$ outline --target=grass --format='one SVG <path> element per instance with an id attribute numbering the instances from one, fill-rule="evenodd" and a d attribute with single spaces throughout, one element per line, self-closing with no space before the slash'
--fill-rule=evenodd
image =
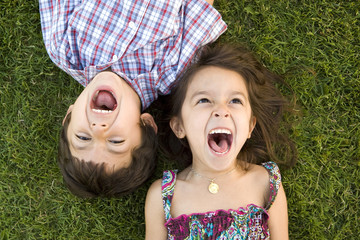
<path id="1" fill-rule="evenodd" d="M 360 234 L 360 190 L 360 35 L 360 3 L 356 1 L 265 1 L 215 0 L 216 7 L 222 14 L 229 27 L 227 32 L 222 36 L 221 41 L 244 43 L 258 55 L 267 67 L 284 76 L 295 92 L 302 116 L 291 135 L 298 145 L 299 161 L 293 169 L 282 171 L 283 182 L 288 198 L 290 239 L 357 239 Z M 67 108 L 81 91 L 82 87 L 50 62 L 42 41 L 37 1 L 5 0 L 0 2 L 0 174 L 0 239 L 143 239 L 145 230 L 143 213 L 146 190 L 151 181 L 132 195 L 118 199 L 81 200 L 71 195 L 64 185 L 56 161 L 58 135 L 61 122 Z M 161 159 L 154 179 L 160 177 L 160 171 L 168 165 Z"/>

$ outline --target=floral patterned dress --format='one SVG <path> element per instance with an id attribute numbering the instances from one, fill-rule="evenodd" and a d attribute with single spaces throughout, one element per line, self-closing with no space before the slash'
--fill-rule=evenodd
<path id="1" fill-rule="evenodd" d="M 267 223 L 269 217 L 267 211 L 275 200 L 281 181 L 281 176 L 278 166 L 273 162 L 268 162 L 261 164 L 269 171 L 270 187 L 270 195 L 269 200 L 265 208 L 250 203 L 247 207 L 234 210 L 218 210 L 213 212 L 190 214 L 192 215 L 182 215 L 176 218 L 171 217 L 170 211 L 174 190 L 176 180 L 177 170 L 173 170 L 164 171 L 162 182 L 162 196 L 166 222 L 165 226 L 168 232 L 168 239 L 174 240 L 187 239 L 192 240 L 199 239 L 214 239 L 218 240 L 233 239 L 270 239 L 270 235 Z"/>

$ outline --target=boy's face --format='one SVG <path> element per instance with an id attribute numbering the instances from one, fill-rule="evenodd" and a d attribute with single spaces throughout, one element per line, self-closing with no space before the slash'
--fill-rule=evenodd
<path id="1" fill-rule="evenodd" d="M 127 167 L 130 163 L 132 158 L 132 150 L 141 144 L 141 135 L 140 122 L 142 117 L 140 113 L 140 100 L 136 93 L 126 82 L 113 72 L 102 72 L 97 75 L 83 91 L 77 99 L 75 103 L 70 107 L 68 112 L 71 112 L 71 120 L 68 127 L 67 134 L 70 150 L 73 156 L 81 160 L 90 161 L 97 163 L 105 163 L 108 170 L 116 170 L 123 167 Z M 146 117 L 152 117 L 148 114 L 142 114 Z"/>

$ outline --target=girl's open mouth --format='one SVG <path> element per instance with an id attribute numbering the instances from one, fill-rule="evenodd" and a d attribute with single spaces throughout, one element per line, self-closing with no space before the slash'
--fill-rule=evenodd
<path id="1" fill-rule="evenodd" d="M 99 113 L 109 113 L 113 112 L 116 108 L 117 106 L 117 102 L 112 92 L 107 90 L 99 90 L 92 96 L 91 107 L 92 111 Z"/>
<path id="2" fill-rule="evenodd" d="M 232 144 L 233 138 L 232 134 L 229 130 L 225 129 L 214 129 L 209 132 L 208 137 L 208 144 L 210 148 L 214 153 L 223 155 L 227 153 L 230 149 Z"/>

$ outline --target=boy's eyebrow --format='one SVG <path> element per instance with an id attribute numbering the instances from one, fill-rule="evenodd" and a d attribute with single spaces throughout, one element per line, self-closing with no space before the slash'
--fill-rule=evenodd
<path id="1" fill-rule="evenodd" d="M 117 154 L 117 155 L 124 154 L 128 152 L 128 149 L 119 151 L 115 151 L 114 149 L 107 147 L 107 149 L 110 153 Z M 71 140 L 70 143 L 72 146 L 74 150 L 78 150 L 83 151 L 87 149 L 89 147 L 87 146 L 78 146 L 73 144 Z"/>
<path id="2" fill-rule="evenodd" d="M 126 150 L 119 151 L 116 151 L 110 148 L 108 148 L 109 153 L 110 152 L 118 155 L 127 153 L 128 152 L 127 148 Z"/>
<path id="3" fill-rule="evenodd" d="M 69 142 L 70 144 L 74 149 L 79 150 L 83 150 L 87 147 L 85 146 L 79 146 L 73 143 L 73 141 L 70 137 Z"/>
<path id="4" fill-rule="evenodd" d="M 74 154 L 73 151 L 78 152 L 78 153 L 84 151 L 86 151 L 88 147 L 89 146 L 80 146 L 72 144 L 71 145 L 73 150 L 71 152 L 72 156 Z"/>

